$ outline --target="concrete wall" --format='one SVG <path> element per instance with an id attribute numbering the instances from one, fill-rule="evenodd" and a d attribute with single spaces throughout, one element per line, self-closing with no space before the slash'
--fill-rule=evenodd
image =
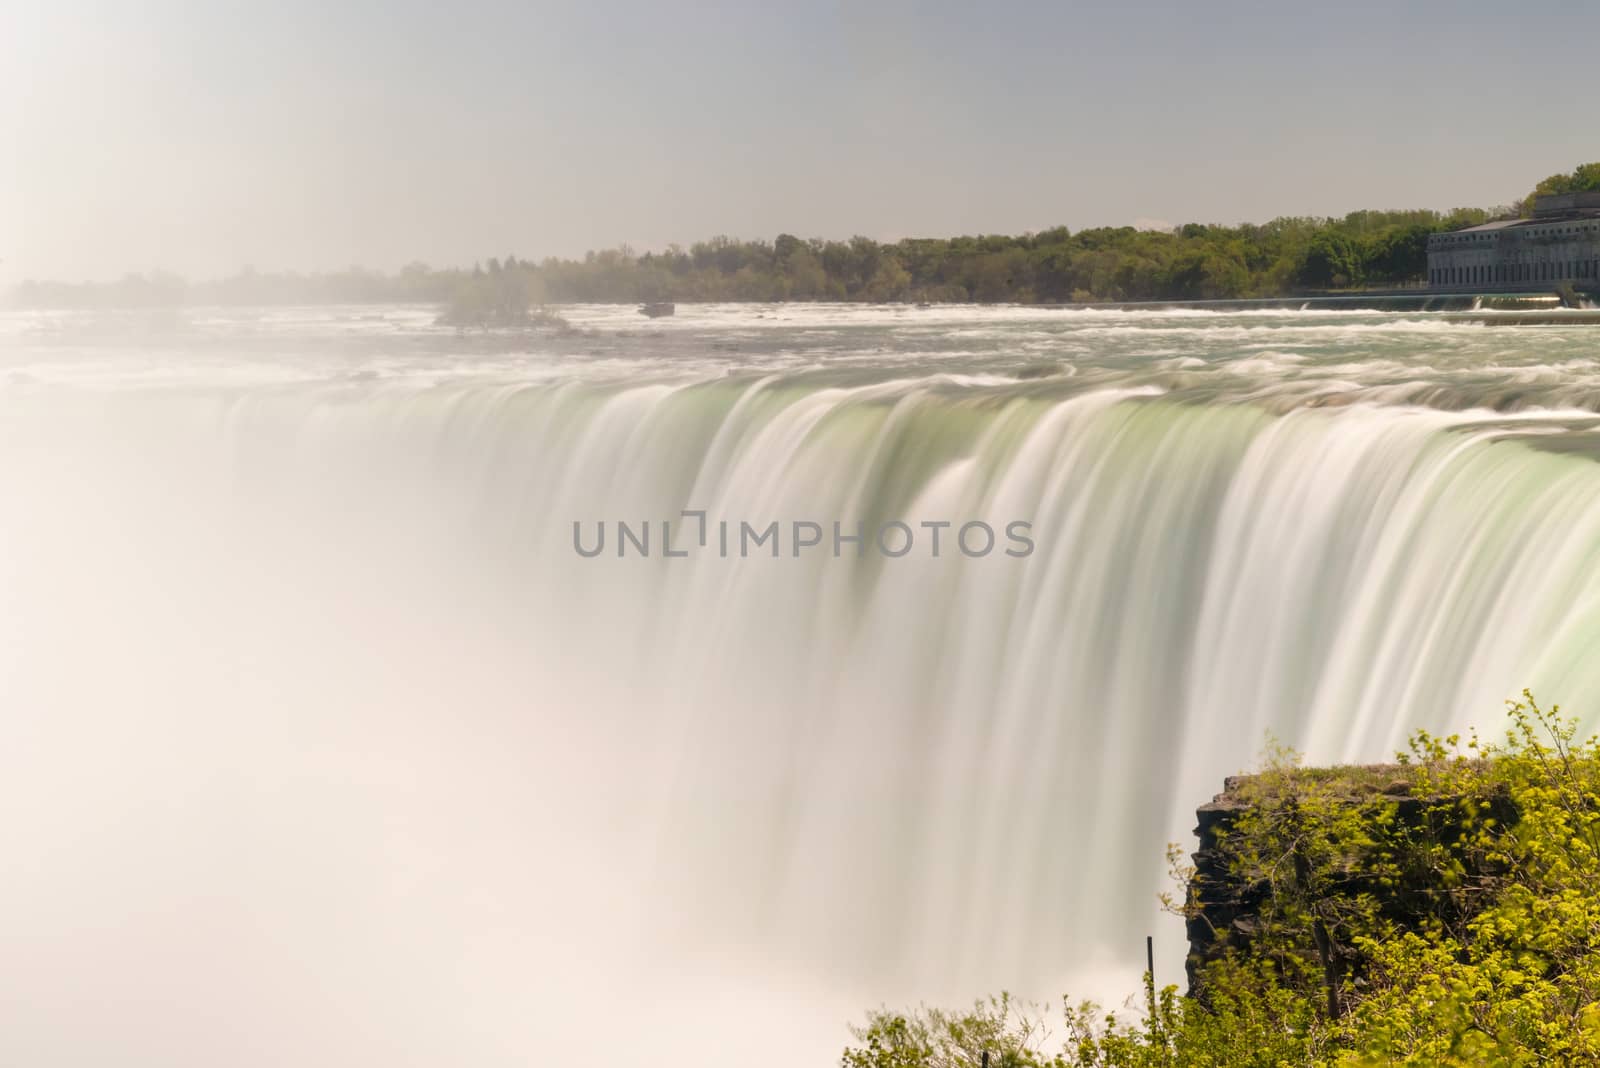
<path id="1" fill-rule="evenodd" d="M 1600 218 L 1589 217 L 1514 225 L 1496 230 L 1466 231 L 1434 236 L 1429 243 L 1429 287 L 1438 289 L 1495 291 L 1546 290 L 1565 282 L 1592 289 L 1600 285 Z"/>

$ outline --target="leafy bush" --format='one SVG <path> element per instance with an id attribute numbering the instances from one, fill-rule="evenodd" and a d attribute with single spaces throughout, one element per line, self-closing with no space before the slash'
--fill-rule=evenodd
<path id="1" fill-rule="evenodd" d="M 1218 951 L 1198 969 L 1192 994 L 1146 988 L 1143 1017 L 1129 1021 L 1089 1004 L 1063 1003 L 1059 1038 L 1043 1025 L 1050 1013 L 1003 996 L 977 1004 L 971 1012 L 872 1013 L 843 1057 L 844 1068 L 951 1068 L 980 1065 L 984 1049 L 996 1068 L 1149 1068 L 1153 1066 L 1600 1064 L 1600 742 L 1578 740 L 1577 723 L 1525 696 L 1509 707 L 1510 726 L 1502 743 L 1418 733 L 1397 764 L 1380 769 L 1304 769 L 1281 753 L 1239 787 L 1242 810 L 1220 839 L 1230 878 L 1259 894 L 1247 940 L 1219 932 Z M 1174 908 L 1194 920 L 1198 913 L 1192 871 L 1177 870 L 1190 893 Z"/>

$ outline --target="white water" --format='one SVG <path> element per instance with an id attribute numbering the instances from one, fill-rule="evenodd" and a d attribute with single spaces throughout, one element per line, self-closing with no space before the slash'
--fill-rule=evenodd
<path id="1" fill-rule="evenodd" d="M 404 309 L 190 314 L 175 321 L 15 314 L 0 320 L 0 686 L 10 742 L 0 754 L 0 942 L 0 1058 L 8 1063 L 509 1064 L 563 1057 L 584 1063 L 831 1064 L 860 1011 L 881 1002 L 956 1001 L 990 991 L 1116 995 L 1136 989 L 1144 934 L 1157 935 L 1163 981 L 1179 981 L 1182 924 L 1157 912 L 1166 841 L 1186 840 L 1194 809 L 1275 736 L 1319 761 L 1383 759 L 1416 727 L 1498 729 L 1500 702 L 1525 686 L 1592 719 L 1600 691 L 1600 469 L 1593 461 L 1600 355 L 1582 327 L 1487 330 L 1423 315 L 1242 315 L 702 308 L 645 329 L 624 309 L 578 309 L 582 333 L 533 341 L 458 339 Z M 1037 549 L 1030 557 L 767 557 L 579 558 L 571 523 L 673 519 L 685 507 L 735 521 L 1030 520 Z"/>

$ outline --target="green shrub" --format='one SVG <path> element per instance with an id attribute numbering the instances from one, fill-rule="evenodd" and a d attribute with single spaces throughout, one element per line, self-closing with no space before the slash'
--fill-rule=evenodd
<path id="1" fill-rule="evenodd" d="M 1526 695 L 1509 707 L 1510 727 L 1500 744 L 1418 733 L 1395 765 L 1379 769 L 1305 769 L 1282 753 L 1238 787 L 1244 806 L 1219 839 L 1230 877 L 1259 896 L 1248 940 L 1219 939 L 1217 954 L 1198 969 L 1194 994 L 1146 988 L 1143 1018 L 1125 1020 L 1088 1003 L 1063 1002 L 1059 1037 L 1044 1025 L 1049 1013 L 1001 995 L 964 1012 L 871 1013 L 842 1059 L 846 1068 L 951 1068 L 980 1065 L 985 1048 L 996 1068 L 1200 1066 L 1517 1065 L 1600 1064 L 1600 743 L 1578 740 L 1576 723 Z M 1192 871 L 1175 869 L 1189 892 L 1174 910 L 1196 916 Z"/>

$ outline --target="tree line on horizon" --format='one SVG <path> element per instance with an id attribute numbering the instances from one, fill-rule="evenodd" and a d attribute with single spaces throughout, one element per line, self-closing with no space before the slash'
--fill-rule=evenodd
<path id="1" fill-rule="evenodd" d="M 1426 241 L 1431 234 L 1486 221 L 1493 212 L 1460 208 L 1447 214 L 1428 211 L 1357 212 L 1340 219 L 1284 218 L 1262 225 L 1185 225 L 1169 232 L 1105 227 L 1072 232 L 1064 226 L 1029 234 L 906 239 L 886 244 L 860 235 L 844 241 L 779 235 L 775 240 L 741 240 L 725 236 L 641 255 L 626 246 L 589 253 L 580 260 L 493 258 L 470 269 L 435 269 L 416 262 L 391 275 L 359 268 L 321 274 L 243 272 L 226 279 L 193 283 L 168 274 L 131 275 L 112 283 L 23 282 L 13 290 L 12 303 L 26 307 L 166 306 L 182 304 L 265 304 L 418 302 L 487 307 L 502 303 L 507 287 L 525 294 L 525 305 L 671 301 L 790 301 L 1027 303 L 1215 299 L 1414 284 L 1426 275 Z"/>
<path id="2" fill-rule="evenodd" d="M 781 234 L 774 239 L 741 240 L 726 236 L 641 254 L 625 246 L 571 259 L 493 258 L 470 269 L 436 269 L 415 262 L 392 274 L 360 269 L 312 275 L 244 272 L 227 279 L 192 284 L 170 275 L 131 275 L 118 282 L 87 284 L 24 281 L 11 295 L 22 306 L 153 306 L 183 304 L 254 304 L 420 302 L 445 304 L 454 320 L 487 325 L 516 322 L 531 305 L 596 302 L 793 301 L 1040 303 L 1227 299 L 1417 285 L 1426 277 L 1429 236 L 1519 213 L 1538 195 L 1600 188 L 1600 162 L 1540 182 L 1527 200 L 1503 209 L 1359 211 L 1340 218 L 1288 217 L 1257 225 L 1188 224 L 1165 231 L 1106 226 L 1073 232 L 1063 226 L 1021 235 L 983 235 L 881 242 L 861 236 L 842 241 Z"/>

